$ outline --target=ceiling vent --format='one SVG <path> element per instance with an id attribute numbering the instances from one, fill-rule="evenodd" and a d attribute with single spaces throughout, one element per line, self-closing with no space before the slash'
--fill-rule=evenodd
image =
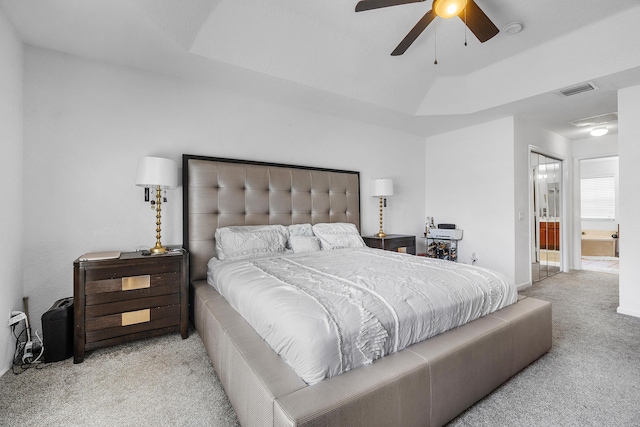
<path id="1" fill-rule="evenodd" d="M 582 83 L 578 85 L 573 86 L 558 90 L 556 93 L 566 97 L 575 95 L 581 93 L 591 91 L 599 88 L 592 82 L 585 82 L 587 83 Z"/>
<path id="2" fill-rule="evenodd" d="M 613 113 L 608 113 L 591 117 L 585 118 L 580 119 L 568 122 L 572 125 L 579 128 L 582 127 L 594 126 L 603 125 L 607 123 L 613 122 L 618 120 L 618 112 L 611 112 Z"/>

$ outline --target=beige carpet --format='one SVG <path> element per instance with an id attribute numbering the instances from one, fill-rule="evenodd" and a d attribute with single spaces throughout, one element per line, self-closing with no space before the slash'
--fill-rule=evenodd
<path id="1" fill-rule="evenodd" d="M 553 347 L 551 351 L 453 421 L 450 426 L 496 427 L 535 426 L 640 426 L 640 319 L 617 314 L 618 296 L 618 276 L 606 273 L 575 271 L 556 275 L 537 283 L 522 293 L 553 302 Z M 188 340 L 183 340 L 175 334 L 90 352 L 84 363 L 74 366 L 71 359 L 51 364 L 43 369 L 30 369 L 19 375 L 8 372 L 0 378 L 0 426 L 238 426 L 237 421 L 197 334 L 193 330 Z"/>
<path id="2" fill-rule="evenodd" d="M 189 338 L 183 341 L 178 333 L 89 352 L 83 364 L 73 364 L 72 358 L 37 369 L 31 368 L 16 376 L 10 370 L 0 378 L 0 426 L 110 426 L 238 426 L 237 419 L 219 382 L 197 333 L 191 330 Z"/>

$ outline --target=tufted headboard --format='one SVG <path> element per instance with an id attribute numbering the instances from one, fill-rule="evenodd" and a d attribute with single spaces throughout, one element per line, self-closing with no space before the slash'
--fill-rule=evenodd
<path id="1" fill-rule="evenodd" d="M 254 225 L 277 224 L 286 225 L 302 223 L 345 222 L 354 223 L 360 230 L 359 172 L 208 157 L 183 154 L 183 245 L 190 254 L 190 281 L 206 279 L 207 263 L 215 254 L 214 235 L 218 227 L 237 225 Z"/>

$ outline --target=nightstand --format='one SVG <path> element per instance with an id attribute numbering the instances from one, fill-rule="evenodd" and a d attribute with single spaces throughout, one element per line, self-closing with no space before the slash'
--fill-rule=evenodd
<path id="1" fill-rule="evenodd" d="M 85 351 L 118 344 L 130 341 L 179 331 L 183 339 L 188 337 L 188 254 L 183 249 L 181 252 L 158 255 L 144 255 L 140 252 L 123 252 L 118 259 L 84 261 L 74 260 L 74 363 L 81 363 L 84 359 Z"/>
<path id="2" fill-rule="evenodd" d="M 370 247 L 392 251 L 398 251 L 399 248 L 406 248 L 406 253 L 414 255 L 416 254 L 416 241 L 415 236 L 395 234 L 388 234 L 384 237 L 370 236 L 363 236 L 363 239 L 366 245 Z"/>

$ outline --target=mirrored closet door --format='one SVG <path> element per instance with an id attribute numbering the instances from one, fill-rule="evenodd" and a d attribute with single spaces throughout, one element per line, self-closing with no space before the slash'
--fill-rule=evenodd
<path id="1" fill-rule="evenodd" d="M 561 195 L 562 161 L 535 152 L 531 152 L 530 159 L 531 159 L 530 168 L 532 188 L 532 204 L 533 208 L 532 223 L 532 282 L 538 281 L 560 272 L 561 258 L 560 244 L 561 224 Z"/>

